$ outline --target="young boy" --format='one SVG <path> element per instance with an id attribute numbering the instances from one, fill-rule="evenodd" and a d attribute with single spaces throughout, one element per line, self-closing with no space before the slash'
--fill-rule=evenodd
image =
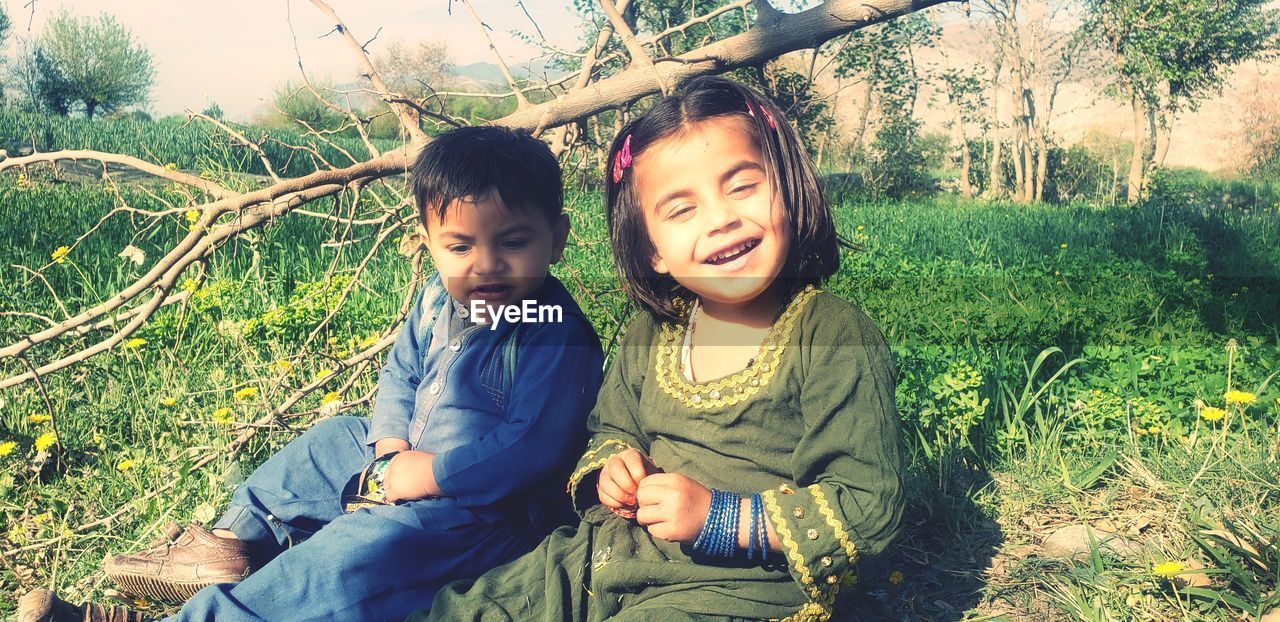
<path id="1" fill-rule="evenodd" d="M 230 506 L 209 532 L 195 526 L 173 528 L 160 545 L 140 553 L 108 557 L 103 568 L 127 593 L 155 598 L 191 598 L 172 620 L 229 620 L 402 619 L 451 580 L 474 577 L 533 548 L 546 532 L 534 517 L 570 507 L 561 483 L 585 437 L 585 421 L 601 381 L 602 355 L 598 338 L 576 303 L 548 268 L 561 259 L 568 233 L 558 162 L 543 143 L 525 134 L 497 127 L 466 127 L 438 136 L 420 155 L 411 174 L 425 239 L 437 273 L 418 298 L 381 372 L 371 419 L 336 417 L 320 422 L 269 459 L 234 492 Z M 136 613 L 89 603 L 77 608 L 43 589 L 25 596 L 19 607 L 21 622 L 52 620 L 134 620 Z M 346 514 L 342 501 L 357 480 L 376 502 Z M 560 496 L 543 494 L 547 483 L 561 490 Z"/>

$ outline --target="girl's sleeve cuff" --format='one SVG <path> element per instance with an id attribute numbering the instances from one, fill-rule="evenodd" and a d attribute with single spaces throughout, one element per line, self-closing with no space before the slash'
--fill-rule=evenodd
<path id="1" fill-rule="evenodd" d="M 588 441 L 587 449 L 579 461 L 568 481 L 567 489 L 573 501 L 575 509 L 580 515 L 592 506 L 599 502 L 594 489 L 586 490 L 580 495 L 578 490 L 579 484 L 591 474 L 601 469 L 611 457 L 633 447 L 626 442 L 615 438 L 593 438 Z"/>
<path id="2" fill-rule="evenodd" d="M 858 557 L 858 550 L 848 529 L 832 507 L 830 501 L 830 491 L 820 484 L 802 487 L 789 483 L 784 483 L 776 489 L 763 492 L 762 496 L 768 517 L 779 539 L 779 544 L 787 560 L 790 573 L 798 586 L 810 601 L 806 607 L 816 612 L 820 608 L 829 613 L 842 586 L 856 583 L 855 564 Z"/>

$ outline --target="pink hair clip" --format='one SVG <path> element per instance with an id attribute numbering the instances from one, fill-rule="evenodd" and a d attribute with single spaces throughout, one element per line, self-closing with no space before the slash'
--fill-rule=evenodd
<path id="1" fill-rule="evenodd" d="M 628 135 L 624 140 L 623 146 L 615 155 L 612 167 L 612 179 L 615 184 L 620 182 L 626 169 L 632 164 L 631 145 L 631 135 Z"/>
<path id="2" fill-rule="evenodd" d="M 770 129 L 776 129 L 776 125 L 772 116 L 767 109 L 761 106 L 760 109 Z M 750 116 L 754 117 L 755 115 L 754 108 L 749 101 L 746 104 Z"/>

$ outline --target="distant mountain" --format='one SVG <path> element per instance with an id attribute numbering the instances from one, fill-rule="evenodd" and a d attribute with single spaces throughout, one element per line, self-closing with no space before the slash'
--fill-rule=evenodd
<path id="1" fill-rule="evenodd" d="M 460 78 L 481 83 L 504 84 L 506 81 L 500 69 L 496 64 L 488 62 L 478 62 L 454 67 L 454 73 Z M 546 59 L 533 59 L 525 62 L 509 64 L 509 68 L 513 76 L 518 80 L 529 79 L 542 80 L 546 78 L 556 78 L 562 76 L 567 72 L 561 69 L 550 69 Z"/>

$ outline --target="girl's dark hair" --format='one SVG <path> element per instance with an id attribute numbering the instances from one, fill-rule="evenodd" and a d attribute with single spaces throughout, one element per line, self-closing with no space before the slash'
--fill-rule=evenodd
<path id="1" fill-rule="evenodd" d="M 613 141 L 606 164 L 607 221 L 612 242 L 614 262 L 622 280 L 623 289 L 634 303 L 662 320 L 678 321 L 684 318 L 684 308 L 676 302 L 685 291 L 671 276 L 654 272 L 650 260 L 655 250 L 647 233 L 642 208 L 636 196 L 631 168 L 624 169 L 620 180 L 614 181 L 613 169 L 620 150 L 629 137 L 631 157 L 638 157 L 645 149 L 688 128 L 692 124 L 715 118 L 740 116 L 762 152 L 769 182 L 789 215 L 791 240 L 790 251 L 779 277 L 788 285 L 787 298 L 808 284 L 818 285 L 839 269 L 839 241 L 831 215 L 804 145 L 781 111 L 772 101 L 750 88 L 724 78 L 712 76 L 692 79 L 679 93 L 662 98 L 654 106 L 624 126 Z"/>
<path id="2" fill-rule="evenodd" d="M 430 208 L 441 221 L 455 201 L 469 196 L 481 197 L 496 191 L 508 209 L 533 210 L 544 215 L 554 224 L 563 209 L 563 188 L 559 163 L 546 144 L 525 132 L 497 126 L 469 126 L 448 131 L 436 137 L 425 146 L 417 158 L 411 173 L 415 199 L 424 225 Z"/>

